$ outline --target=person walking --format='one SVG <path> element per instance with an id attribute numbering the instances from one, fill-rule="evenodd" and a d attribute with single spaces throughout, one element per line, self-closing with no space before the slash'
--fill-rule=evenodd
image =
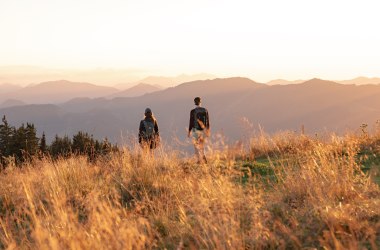
<path id="1" fill-rule="evenodd" d="M 157 121 L 152 112 L 150 108 L 146 108 L 145 111 L 144 116 L 145 114 L 144 119 L 140 121 L 138 138 L 139 142 L 139 143 L 144 150 L 145 151 L 151 151 L 156 148 L 159 144 L 160 139 L 159 136 L 159 130 Z"/>
<path id="2" fill-rule="evenodd" d="M 195 108 L 191 110 L 190 115 L 189 127 L 188 132 L 188 137 L 191 137 L 194 146 L 195 154 L 197 157 L 199 163 L 206 163 L 207 165 L 207 160 L 205 155 L 204 146 L 206 137 L 210 137 L 210 125 L 208 112 L 207 108 L 201 107 L 201 97 L 195 97 L 194 100 Z"/>

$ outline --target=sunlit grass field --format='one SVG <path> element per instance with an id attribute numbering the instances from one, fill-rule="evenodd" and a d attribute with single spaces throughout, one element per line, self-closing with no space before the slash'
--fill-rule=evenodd
<path id="1" fill-rule="evenodd" d="M 230 249 L 380 249 L 380 190 L 379 186 L 380 158 L 380 133 L 349 134 L 340 137 L 332 135 L 323 137 L 299 135 L 291 132 L 285 132 L 270 136 L 263 134 L 253 136 L 245 143 L 217 146 L 210 143 L 207 153 L 209 164 L 197 165 L 194 159 L 180 157 L 164 147 L 157 149 L 154 156 L 141 154 L 138 148 L 125 148 L 118 152 L 90 162 L 85 156 L 73 156 L 66 159 L 53 160 L 47 157 L 17 166 L 10 160 L 0 174 L 0 249 Z"/>

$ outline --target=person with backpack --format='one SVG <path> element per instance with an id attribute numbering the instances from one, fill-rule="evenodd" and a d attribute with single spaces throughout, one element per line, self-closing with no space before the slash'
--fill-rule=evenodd
<path id="1" fill-rule="evenodd" d="M 145 115 L 144 119 L 140 121 L 138 139 L 140 144 L 143 149 L 148 150 L 152 150 L 156 148 L 159 144 L 159 130 L 157 121 L 152 112 L 150 108 L 146 108 L 145 111 Z"/>
<path id="2" fill-rule="evenodd" d="M 207 165 L 207 160 L 205 155 L 204 148 L 205 138 L 210 136 L 210 125 L 208 112 L 207 108 L 201 107 L 201 97 L 195 97 L 194 100 L 195 108 L 191 110 L 190 115 L 189 127 L 188 132 L 188 137 L 191 137 L 194 145 L 194 149 L 199 163 L 206 163 Z"/>

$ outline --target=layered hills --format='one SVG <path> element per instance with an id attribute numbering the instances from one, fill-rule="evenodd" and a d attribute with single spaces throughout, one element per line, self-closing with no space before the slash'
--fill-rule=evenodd
<path id="1" fill-rule="evenodd" d="M 210 115 L 212 130 L 214 134 L 219 133 L 232 140 L 240 140 L 253 131 L 248 122 L 258 131 L 258 124 L 267 132 L 275 132 L 281 130 L 300 130 L 301 126 L 305 127 L 306 133 L 319 133 L 325 131 L 343 131 L 347 129 L 355 129 L 364 123 L 372 125 L 380 118 L 380 85 L 345 85 L 319 79 L 314 79 L 298 84 L 269 86 L 255 82 L 247 78 L 235 77 L 229 78 L 187 82 L 177 86 L 134 97 L 118 97 L 110 99 L 99 97 L 74 98 L 69 101 L 57 104 L 27 105 L 0 109 L 0 115 L 6 115 L 9 121 L 16 125 L 21 123 L 34 122 L 40 133 L 44 131 L 50 140 L 55 134 L 62 135 L 71 135 L 80 130 L 88 131 L 98 138 L 107 137 L 114 142 L 124 143 L 131 136 L 136 136 L 139 122 L 143 117 L 143 113 L 146 107 L 151 107 L 158 121 L 162 137 L 167 140 L 176 139 L 184 139 L 189 119 L 189 113 L 193 106 L 193 97 L 202 96 L 203 105 L 208 108 Z M 108 89 L 111 93 L 113 88 Z"/>

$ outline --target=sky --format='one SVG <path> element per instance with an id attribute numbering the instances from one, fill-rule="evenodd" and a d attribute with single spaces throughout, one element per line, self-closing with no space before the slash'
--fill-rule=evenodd
<path id="1" fill-rule="evenodd" d="M 380 76 L 380 34 L 379 30 L 380 18 L 379 12 L 380 2 L 376 0 L 312 0 L 248 0 L 119 0 L 0 0 L 0 66 L 19 65 L 27 65 L 50 68 L 85 70 L 95 69 L 118 70 L 125 69 L 144 75 L 165 75 L 192 74 L 204 72 L 222 77 L 233 76 L 244 76 L 263 82 L 278 78 L 292 80 L 316 77 L 327 79 L 349 79 L 359 76 L 376 77 Z"/>

